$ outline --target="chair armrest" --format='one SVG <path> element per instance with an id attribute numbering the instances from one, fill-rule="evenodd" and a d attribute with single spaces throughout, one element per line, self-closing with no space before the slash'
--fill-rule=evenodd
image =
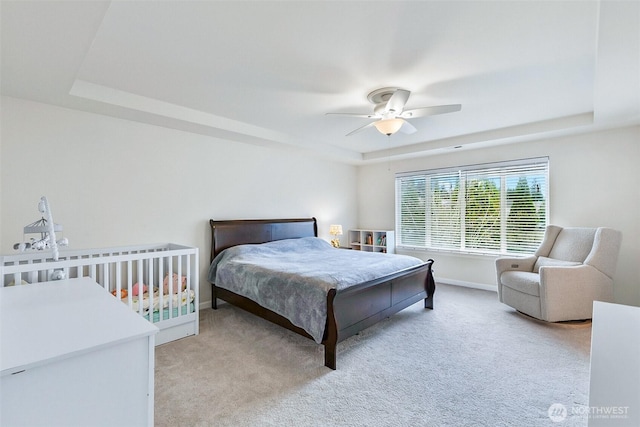
<path id="1" fill-rule="evenodd" d="M 593 247 L 591 251 L 583 263 L 592 266 L 611 278 L 613 278 L 615 272 L 618 256 L 620 249 L 622 238 L 621 232 L 613 229 L 601 227 L 596 230 Z"/>
<path id="2" fill-rule="evenodd" d="M 593 301 L 597 300 L 609 302 L 613 300 L 613 280 L 592 266 L 585 265 L 577 266 L 540 266 L 540 289 L 541 313 L 543 318 L 551 322 L 569 319 L 584 319 L 591 318 Z"/>
<path id="3" fill-rule="evenodd" d="M 495 260 L 496 266 L 496 270 L 498 278 L 499 278 L 503 271 L 523 271 L 532 272 L 535 263 L 538 257 L 531 255 L 533 256 L 521 257 L 500 257 Z"/>
<path id="4" fill-rule="evenodd" d="M 502 301 L 502 284 L 500 279 L 503 272 L 508 271 L 524 271 L 531 272 L 533 271 L 533 267 L 538 257 L 533 255 L 532 256 L 522 257 L 500 257 L 495 260 L 496 270 L 496 281 L 499 299 Z"/>

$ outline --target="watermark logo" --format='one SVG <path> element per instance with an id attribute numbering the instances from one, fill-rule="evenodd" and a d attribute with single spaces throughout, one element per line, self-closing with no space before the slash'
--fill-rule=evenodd
<path id="1" fill-rule="evenodd" d="M 559 403 L 553 403 L 548 409 L 548 415 L 551 420 L 552 421 L 557 423 L 562 422 L 566 419 L 568 413 L 567 409 L 563 404 Z"/>
<path id="2" fill-rule="evenodd" d="M 553 403 L 548 409 L 548 415 L 551 421 L 557 423 L 565 421 L 568 416 L 575 416 L 586 417 L 592 419 L 628 419 L 629 406 L 572 406 L 569 411 L 566 406 L 560 403 Z"/>

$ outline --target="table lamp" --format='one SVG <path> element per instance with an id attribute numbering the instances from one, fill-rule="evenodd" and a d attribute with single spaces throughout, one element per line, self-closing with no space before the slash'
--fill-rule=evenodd
<path id="1" fill-rule="evenodd" d="M 337 236 L 341 235 L 343 234 L 341 225 L 330 225 L 329 234 L 333 236 L 333 238 L 331 241 L 332 246 L 336 248 L 340 248 L 340 242 Z"/>

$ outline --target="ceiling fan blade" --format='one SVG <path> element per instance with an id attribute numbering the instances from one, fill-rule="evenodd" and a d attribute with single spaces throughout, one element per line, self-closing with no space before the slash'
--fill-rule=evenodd
<path id="1" fill-rule="evenodd" d="M 350 113 L 325 113 L 325 115 L 338 115 L 351 117 L 368 118 L 374 118 L 378 117 L 374 114 L 351 113 Z"/>
<path id="2" fill-rule="evenodd" d="M 373 126 L 376 121 L 373 121 L 352 131 L 345 136 L 350 136 L 361 131 Z"/>
<path id="3" fill-rule="evenodd" d="M 405 134 L 412 134 L 416 132 L 417 130 L 413 125 L 408 122 L 409 121 L 404 120 L 404 122 L 401 128 L 400 127 L 400 132 L 404 133 Z"/>
<path id="4" fill-rule="evenodd" d="M 393 114 L 398 115 L 402 112 L 405 105 L 410 95 L 409 91 L 402 89 L 397 89 L 389 99 L 385 107 L 384 112 Z"/>
<path id="5" fill-rule="evenodd" d="M 399 117 L 407 119 L 409 118 L 422 117 L 434 115 L 447 113 L 456 112 L 461 110 L 461 104 L 452 104 L 450 105 L 446 105 L 427 107 L 418 108 L 404 111 Z"/>

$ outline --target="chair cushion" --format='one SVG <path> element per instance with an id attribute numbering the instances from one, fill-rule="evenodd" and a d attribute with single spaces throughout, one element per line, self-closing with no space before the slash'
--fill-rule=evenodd
<path id="1" fill-rule="evenodd" d="M 539 268 L 543 266 L 572 266 L 581 265 L 581 262 L 566 261 L 545 257 L 538 257 L 534 265 L 533 272 L 535 273 L 539 273 Z"/>
<path id="2" fill-rule="evenodd" d="M 593 246 L 596 229 L 592 228 L 566 227 L 558 235 L 548 256 L 550 258 L 583 263 Z"/>
<path id="3" fill-rule="evenodd" d="M 502 273 L 500 280 L 502 285 L 526 294 L 539 297 L 539 274 L 530 272 L 514 271 L 507 271 Z"/>

